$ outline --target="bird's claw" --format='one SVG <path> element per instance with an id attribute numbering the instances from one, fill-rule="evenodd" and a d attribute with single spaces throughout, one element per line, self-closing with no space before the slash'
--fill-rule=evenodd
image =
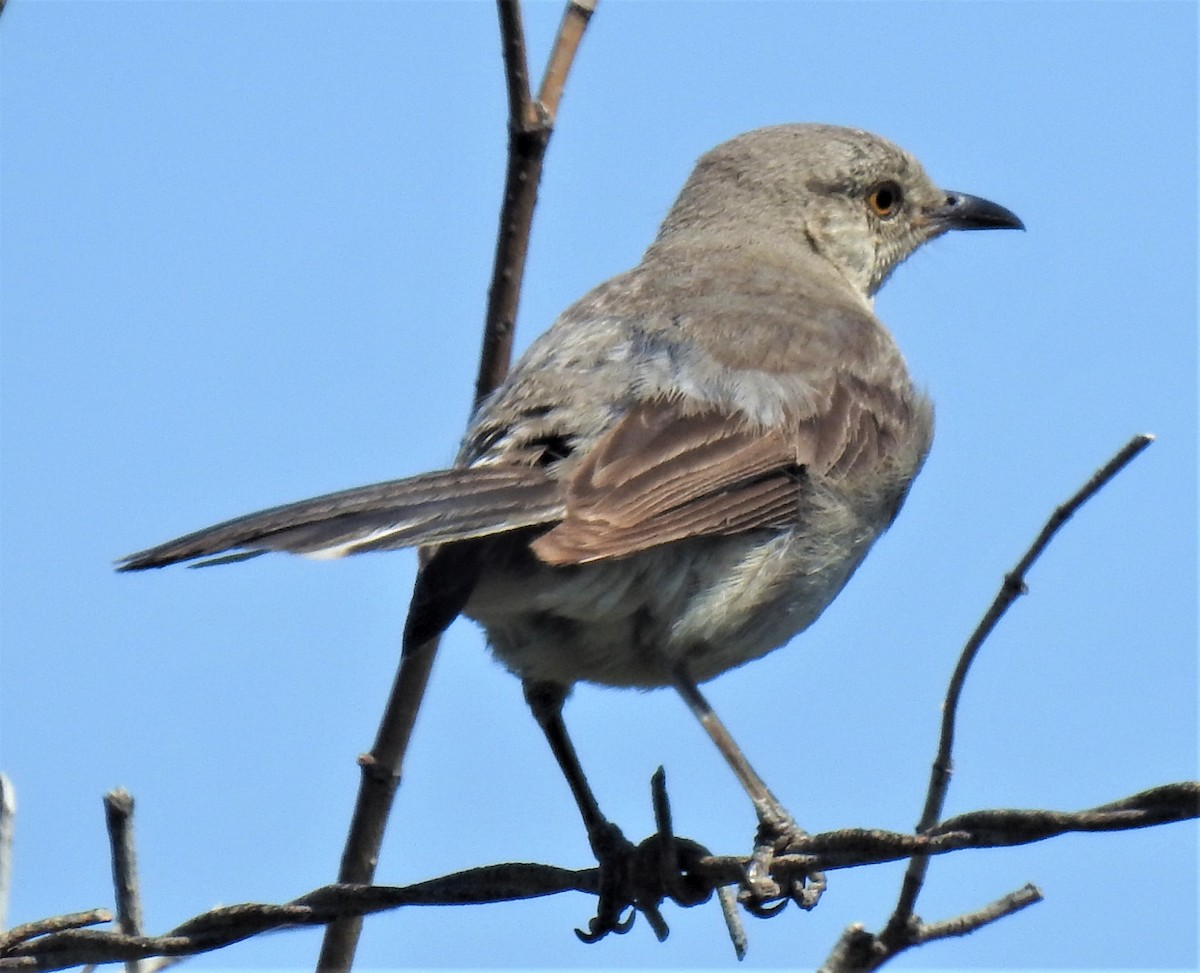
<path id="1" fill-rule="evenodd" d="M 602 898 L 597 915 L 590 920 L 587 932 L 577 927 L 574 931 L 579 940 L 588 944 L 596 943 L 610 933 L 621 935 L 625 934 L 633 925 L 637 910 L 630 904 L 621 905 L 615 910 L 607 909 Z M 622 913 L 629 908 L 629 914 L 622 919 Z"/>
<path id="2" fill-rule="evenodd" d="M 611 933 L 623 935 L 632 927 L 637 914 L 636 899 L 631 890 L 631 877 L 637 849 L 624 836 L 620 829 L 610 822 L 605 822 L 604 827 L 591 836 L 592 849 L 599 866 L 599 887 L 597 913 L 589 922 L 587 931 L 576 928 L 575 933 L 584 943 L 594 943 Z"/>
<path id="3" fill-rule="evenodd" d="M 771 869 L 777 855 L 785 851 L 796 840 L 807 835 L 788 815 L 784 814 L 761 819 L 752 856 L 746 871 L 744 885 L 738 896 L 740 902 L 749 913 L 760 918 L 770 918 L 783 910 L 789 901 L 808 911 L 815 907 L 826 886 L 824 874 L 819 872 L 788 879 L 784 888 L 773 877 Z"/>
<path id="4" fill-rule="evenodd" d="M 684 907 L 699 905 L 713 894 L 707 883 L 695 875 L 695 864 L 711 854 L 706 848 L 689 839 L 676 837 L 672 832 L 664 797 L 659 815 L 659 831 L 634 847 L 616 826 L 606 822 L 604 831 L 593 836 L 593 850 L 600 865 L 599 900 L 596 916 L 590 920 L 587 931 L 576 929 L 576 934 L 582 942 L 594 943 L 610 933 L 624 934 L 631 928 L 638 913 L 642 913 L 659 941 L 665 941 L 670 931 L 660 911 L 660 903 L 667 898 Z"/>

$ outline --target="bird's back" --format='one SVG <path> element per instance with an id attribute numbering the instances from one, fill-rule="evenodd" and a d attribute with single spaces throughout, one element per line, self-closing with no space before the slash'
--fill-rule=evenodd
<path id="1" fill-rule="evenodd" d="M 462 462 L 485 465 L 535 464 L 566 484 L 566 517 L 538 540 L 527 534 L 495 538 L 480 545 L 485 567 L 465 613 L 482 623 L 503 662 L 524 678 L 567 683 L 582 680 L 618 685 L 662 685 L 670 680 L 664 665 L 687 655 L 692 673 L 703 679 L 766 653 L 808 626 L 840 590 L 878 535 L 891 523 L 928 450 L 932 435 L 932 408 L 915 388 L 888 332 L 861 298 L 806 253 L 771 248 L 757 261 L 752 251 L 677 252 L 659 246 L 635 269 L 602 285 L 576 303 L 537 341 L 477 417 L 465 441 Z M 743 276 L 736 289 L 728 286 L 731 262 Z"/>

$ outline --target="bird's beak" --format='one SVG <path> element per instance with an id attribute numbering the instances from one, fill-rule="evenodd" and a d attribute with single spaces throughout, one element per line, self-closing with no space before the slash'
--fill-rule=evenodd
<path id="1" fill-rule="evenodd" d="M 959 192 L 947 191 L 944 204 L 928 213 L 929 224 L 943 231 L 956 230 L 1012 229 L 1025 230 L 1024 224 L 1014 213 L 1002 206 L 986 199 Z"/>

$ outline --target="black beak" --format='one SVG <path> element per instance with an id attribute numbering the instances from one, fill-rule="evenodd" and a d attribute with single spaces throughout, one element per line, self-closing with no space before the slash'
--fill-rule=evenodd
<path id="1" fill-rule="evenodd" d="M 959 192 L 948 191 L 943 205 L 929 213 L 930 222 L 944 230 L 1025 229 L 1023 222 L 1008 209 L 986 199 Z"/>

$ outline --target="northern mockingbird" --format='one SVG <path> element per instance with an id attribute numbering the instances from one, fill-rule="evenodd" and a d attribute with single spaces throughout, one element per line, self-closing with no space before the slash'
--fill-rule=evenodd
<path id="1" fill-rule="evenodd" d="M 879 535 L 892 523 L 931 445 L 934 410 L 912 381 L 891 335 L 873 313 L 872 298 L 895 268 L 921 245 L 949 230 L 1023 228 L 1015 214 L 985 199 L 937 188 L 909 153 L 863 130 L 795 123 L 751 131 L 702 156 L 639 265 L 585 294 L 538 339 L 471 419 L 455 468 L 337 493 L 241 517 L 127 557 L 119 569 L 138 570 L 199 558 L 237 559 L 272 550 L 327 557 L 421 545 L 437 547 L 419 577 L 405 632 L 406 649 L 426 642 L 462 613 L 482 624 L 494 654 L 518 677 L 574 792 L 603 871 L 628 845 L 600 813 L 565 734 L 560 707 L 577 681 L 632 687 L 674 686 L 701 720 L 749 793 L 761 822 L 749 887 L 762 897 L 775 893 L 765 867 L 797 829 L 708 707 L 696 684 L 772 651 L 809 626 L 843 587 Z"/>

